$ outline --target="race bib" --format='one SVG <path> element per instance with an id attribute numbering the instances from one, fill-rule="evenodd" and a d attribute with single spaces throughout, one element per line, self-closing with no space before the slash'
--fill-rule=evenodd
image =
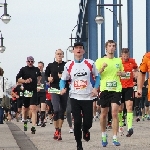
<path id="1" fill-rule="evenodd" d="M 117 87 L 117 82 L 115 81 L 110 81 L 106 82 L 106 89 L 110 91 L 115 91 Z"/>
<path id="2" fill-rule="evenodd" d="M 23 96 L 23 92 L 20 92 L 20 96 Z"/>
<path id="3" fill-rule="evenodd" d="M 121 77 L 121 79 L 130 79 L 131 75 L 131 72 L 126 72 L 124 77 Z"/>
<path id="4" fill-rule="evenodd" d="M 60 94 L 60 90 L 59 90 L 55 88 L 48 88 L 48 93 L 53 93 Z"/>
<path id="5" fill-rule="evenodd" d="M 24 97 L 32 97 L 33 96 L 33 92 L 30 92 L 26 90 L 24 93 Z"/>
<path id="6" fill-rule="evenodd" d="M 41 85 L 37 85 L 37 88 L 42 89 L 44 89 L 44 84 L 39 84 Z"/>
<path id="7" fill-rule="evenodd" d="M 137 91 L 137 86 L 132 87 L 134 88 L 134 91 Z"/>
<path id="8" fill-rule="evenodd" d="M 83 89 L 87 88 L 87 80 L 75 80 L 74 83 L 74 87 L 76 90 Z"/>

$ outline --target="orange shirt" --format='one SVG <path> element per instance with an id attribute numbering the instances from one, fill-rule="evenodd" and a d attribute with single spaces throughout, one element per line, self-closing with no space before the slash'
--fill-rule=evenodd
<path id="1" fill-rule="evenodd" d="M 121 57 L 122 61 L 122 62 L 124 69 L 125 73 L 126 71 L 126 76 L 125 77 L 121 77 L 122 88 L 134 87 L 132 86 L 134 86 L 133 81 L 133 69 L 137 69 L 138 67 L 136 61 L 135 63 L 135 59 L 129 58 L 129 60 L 128 61 L 124 61 Z"/>
<path id="2" fill-rule="evenodd" d="M 148 101 L 150 101 L 150 52 L 146 53 L 143 57 L 141 65 L 140 63 L 140 67 L 139 67 L 141 72 L 145 72 L 143 73 L 149 72 L 148 86 Z"/>

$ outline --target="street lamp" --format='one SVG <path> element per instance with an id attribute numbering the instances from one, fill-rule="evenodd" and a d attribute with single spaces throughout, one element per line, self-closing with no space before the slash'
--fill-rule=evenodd
<path id="1" fill-rule="evenodd" d="M 3 53 L 5 50 L 6 49 L 4 45 L 3 47 L 3 40 L 5 38 L 3 38 L 1 33 L 0 42 L 1 40 L 0 52 L 1 53 Z"/>
<path id="2" fill-rule="evenodd" d="M 106 8 L 107 9 L 111 12 L 113 13 L 113 14 L 116 18 L 117 23 L 117 27 L 119 27 L 120 23 L 118 22 L 117 15 L 113 12 L 115 11 L 110 10 L 112 9 Z"/>
<path id="3" fill-rule="evenodd" d="M 98 11 L 100 11 L 100 6 L 104 7 L 105 6 L 119 6 L 119 24 L 117 20 L 117 22 L 119 26 L 119 55 L 120 57 L 122 46 L 122 23 L 121 10 L 121 6 L 124 6 L 121 4 L 121 0 L 119 0 L 119 4 L 100 4 L 100 0 L 99 0 L 99 4 L 97 4 L 98 8 Z M 117 17 L 115 14 L 116 18 L 117 18 Z M 99 13 L 100 15 L 100 12 Z"/>
<path id="4" fill-rule="evenodd" d="M 7 6 L 8 4 L 6 2 L 6 0 L 5 1 L 4 5 L 3 3 L 0 4 L 2 8 L 3 5 L 4 9 L 4 13 L 1 17 L 1 19 L 5 24 L 9 23 L 10 19 L 11 21 L 11 17 L 8 13 L 7 15 Z"/>
<path id="5" fill-rule="evenodd" d="M 104 20 L 103 16 L 101 16 L 100 11 L 100 7 L 99 5 L 98 7 L 98 14 L 95 19 L 95 22 L 100 25 L 101 24 L 105 21 Z M 99 4 L 100 6 L 100 0 L 99 0 Z"/>
<path id="6" fill-rule="evenodd" d="M 74 39 L 75 40 L 79 39 L 77 38 L 73 38 L 72 35 L 72 34 L 74 30 L 78 25 L 77 23 L 76 27 L 75 25 L 73 29 L 72 28 L 71 37 L 68 39 L 71 39 L 71 47 L 72 45 L 72 40 Z M 83 24 L 82 22 L 82 26 L 84 24 L 88 25 L 88 22 L 84 22 Z"/>
<path id="7" fill-rule="evenodd" d="M 68 60 L 68 50 L 71 54 L 73 51 L 73 46 L 69 46 L 66 50 L 66 63 Z"/>

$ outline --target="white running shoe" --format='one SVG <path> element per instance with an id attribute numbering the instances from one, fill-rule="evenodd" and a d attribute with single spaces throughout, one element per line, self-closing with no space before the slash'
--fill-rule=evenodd
<path id="1" fill-rule="evenodd" d="M 73 128 L 70 128 L 69 133 L 74 133 L 74 132 Z"/>

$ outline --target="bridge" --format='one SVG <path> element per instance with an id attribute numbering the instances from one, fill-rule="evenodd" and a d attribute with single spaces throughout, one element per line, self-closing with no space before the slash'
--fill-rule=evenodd
<path id="1" fill-rule="evenodd" d="M 120 52 L 122 47 L 122 42 L 121 15 L 121 8 L 118 8 L 119 4 L 120 4 L 121 4 L 121 0 L 120 0 L 118 5 L 117 0 L 109 1 L 113 3 L 106 4 L 104 0 L 99 0 L 99 2 L 97 5 L 97 0 L 81 0 L 79 4 L 79 11 L 77 23 L 78 27 L 77 26 L 76 36 L 76 40 L 78 41 L 82 41 L 84 44 L 84 48 L 85 46 L 86 53 L 85 57 L 87 57 L 91 59 L 96 60 L 98 55 L 98 26 L 96 22 L 95 21 L 95 17 L 98 15 L 102 15 L 105 19 L 105 6 L 113 6 L 113 30 L 113 40 L 118 43 L 119 43 L 119 50 L 116 51 L 115 56 L 116 57 L 120 56 Z M 133 7 L 133 0 L 127 0 L 127 29 L 128 34 L 127 38 L 128 42 L 128 47 L 130 51 L 130 56 L 133 57 Z M 150 1 L 146 0 L 146 7 L 145 5 L 146 11 L 146 52 L 150 51 Z M 101 55 L 102 57 L 105 53 L 105 21 L 100 25 L 101 27 Z M 119 34 L 119 41 L 117 41 L 117 35 L 118 35 L 117 31 L 118 23 L 116 18 L 118 9 L 119 9 L 119 21 L 120 25 Z M 100 12 L 99 13 L 99 14 L 96 13 Z M 97 6 L 99 5 L 100 7 Z"/>

